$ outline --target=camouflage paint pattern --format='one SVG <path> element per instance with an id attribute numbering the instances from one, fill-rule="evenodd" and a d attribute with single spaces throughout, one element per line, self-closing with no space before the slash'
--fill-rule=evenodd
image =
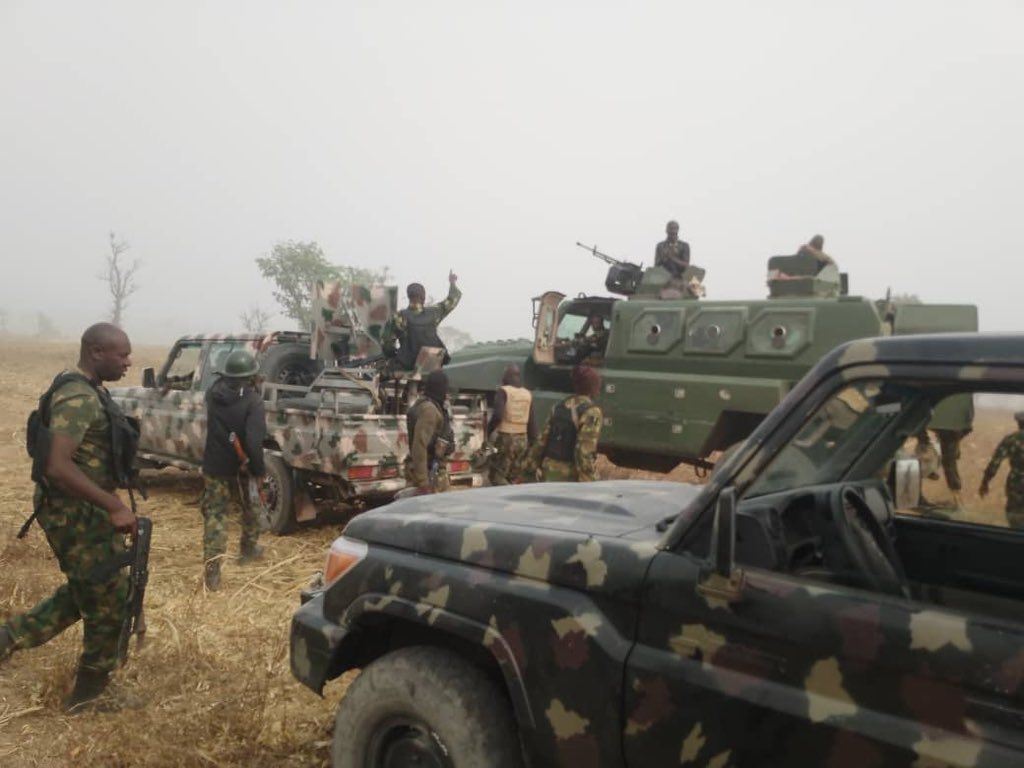
<path id="1" fill-rule="evenodd" d="M 357 357 L 370 357 L 381 353 L 380 340 L 383 330 L 395 313 L 397 301 L 395 287 L 385 286 L 343 285 L 340 280 L 316 285 L 313 294 L 313 309 L 314 327 L 311 339 L 311 356 L 330 361 L 334 356 L 330 348 L 331 338 L 348 337 L 350 341 L 350 353 Z"/>
<path id="2" fill-rule="evenodd" d="M 993 343 L 966 335 L 850 343 L 825 358 L 702 488 L 671 483 L 614 482 L 484 489 L 452 497 L 424 497 L 396 503 L 352 520 L 344 535 L 370 544 L 367 558 L 297 611 L 292 628 L 292 673 L 316 691 L 340 668 L 366 659 L 355 629 L 368 617 L 382 615 L 477 643 L 489 651 L 503 676 L 532 765 L 830 766 L 968 766 L 991 768 L 1024 764 L 1020 717 L 1024 701 L 1024 628 L 1018 620 L 840 586 L 827 581 L 754 568 L 735 568 L 743 600 L 732 601 L 706 558 L 715 502 L 724 486 L 741 493 L 829 396 L 850 381 L 890 377 L 991 382 L 1024 390 L 1019 336 Z M 657 521 L 672 523 L 659 537 Z"/>
<path id="3" fill-rule="evenodd" d="M 984 473 L 982 486 L 987 487 L 998 471 L 1003 461 L 1009 461 L 1009 471 L 1005 482 L 1006 504 L 1006 514 L 1009 525 L 1015 528 L 1024 528 L 1024 429 L 1006 436 L 997 447 Z"/>
<path id="4" fill-rule="evenodd" d="M 251 504 L 247 494 L 241 493 L 238 477 L 215 477 L 203 474 L 204 486 L 202 501 L 202 512 L 204 517 L 203 548 L 204 563 L 225 554 L 227 546 L 226 518 L 230 508 L 237 510 L 240 516 L 241 526 L 240 548 L 242 552 L 253 550 L 257 544 L 260 532 L 260 524 L 256 513 Z"/>
<path id="5" fill-rule="evenodd" d="M 523 434 L 499 433 L 495 437 L 493 443 L 495 451 L 489 458 L 489 480 L 491 485 L 507 485 L 518 480 L 523 472 L 523 467 L 529 447 L 527 436 Z"/>
<path id="6" fill-rule="evenodd" d="M 571 464 L 564 461 L 543 457 L 550 433 L 550 415 L 545 425 L 543 431 L 526 458 L 524 465 L 526 477 L 532 477 L 539 466 L 541 478 L 543 482 L 562 482 L 566 481 L 591 482 L 599 479 L 596 465 L 598 445 L 603 421 L 601 408 L 595 405 L 585 411 L 579 419 L 574 450 L 575 461 Z M 579 406 L 592 402 L 589 397 L 582 395 L 571 395 L 562 402 L 574 414 Z"/>

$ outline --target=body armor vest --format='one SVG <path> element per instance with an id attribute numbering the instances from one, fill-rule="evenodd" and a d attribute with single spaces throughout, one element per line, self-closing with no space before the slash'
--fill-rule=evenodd
<path id="1" fill-rule="evenodd" d="M 442 426 L 438 433 L 433 436 L 428 446 L 428 462 L 432 462 L 437 458 L 442 458 L 437 455 L 439 439 L 445 441 L 444 448 L 444 456 L 450 455 L 454 450 L 454 435 L 447 409 L 439 406 L 436 402 L 425 397 L 416 402 L 407 414 L 407 427 L 409 444 L 412 444 L 415 433 L 416 424 L 423 408 L 430 407 L 437 408 L 441 413 L 443 421 Z"/>
<path id="2" fill-rule="evenodd" d="M 425 307 L 421 312 L 415 312 L 409 308 L 399 311 L 405 322 L 405 329 L 400 338 L 400 347 L 397 354 L 397 358 L 404 370 L 411 370 L 415 367 L 416 359 L 420 349 L 424 347 L 437 347 L 445 350 L 444 363 L 448 364 L 449 358 L 444 344 L 438 335 L 437 328 L 439 321 L 437 309 L 433 307 Z"/>
<path id="3" fill-rule="evenodd" d="M 497 427 L 497 432 L 505 434 L 527 434 L 532 399 L 532 395 L 530 391 L 522 387 L 505 385 L 499 388 L 505 393 L 506 399 L 503 418 Z"/>

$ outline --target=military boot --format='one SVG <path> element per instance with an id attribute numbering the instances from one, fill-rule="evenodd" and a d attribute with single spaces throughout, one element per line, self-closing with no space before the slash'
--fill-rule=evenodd
<path id="1" fill-rule="evenodd" d="M 16 645 L 15 640 L 9 628 L 5 625 L 0 626 L 0 664 L 11 656 L 16 649 Z"/>
<path id="2" fill-rule="evenodd" d="M 220 560 L 211 560 L 205 564 L 205 585 L 207 590 L 211 591 L 219 591 L 221 582 L 220 565 Z"/>
<path id="3" fill-rule="evenodd" d="M 69 714 L 77 714 L 88 710 L 97 711 L 108 711 L 111 707 L 111 703 L 98 700 L 108 686 L 110 673 L 89 667 L 79 666 L 73 690 L 64 705 L 64 711 Z"/>
<path id="4" fill-rule="evenodd" d="M 264 548 L 258 545 L 242 546 L 238 561 L 240 564 L 244 564 L 263 560 L 264 554 Z"/>

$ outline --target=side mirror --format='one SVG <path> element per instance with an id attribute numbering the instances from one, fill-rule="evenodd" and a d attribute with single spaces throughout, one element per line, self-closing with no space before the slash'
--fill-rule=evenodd
<path id="1" fill-rule="evenodd" d="M 728 487 L 720 493 L 716 509 L 712 531 L 709 556 L 709 569 L 697 585 L 697 592 L 705 598 L 711 607 L 726 605 L 742 600 L 744 577 L 743 571 L 735 566 L 736 510 L 736 488 Z"/>
<path id="2" fill-rule="evenodd" d="M 894 478 L 893 485 L 894 502 L 897 509 L 913 509 L 919 506 L 921 499 L 922 482 L 921 473 L 921 466 L 919 460 L 914 458 L 896 460 L 893 469 Z"/>
<path id="3" fill-rule="evenodd" d="M 154 368 L 148 367 L 143 369 L 142 376 L 142 386 L 146 388 L 156 388 L 156 380 Z"/>

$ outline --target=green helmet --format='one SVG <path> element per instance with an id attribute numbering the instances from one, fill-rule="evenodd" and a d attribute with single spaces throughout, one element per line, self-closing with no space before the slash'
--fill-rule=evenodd
<path id="1" fill-rule="evenodd" d="M 242 349 L 236 349 L 229 354 L 225 362 L 221 375 L 230 378 L 247 378 L 255 375 L 258 371 L 258 365 L 254 357 L 249 351 Z"/>

